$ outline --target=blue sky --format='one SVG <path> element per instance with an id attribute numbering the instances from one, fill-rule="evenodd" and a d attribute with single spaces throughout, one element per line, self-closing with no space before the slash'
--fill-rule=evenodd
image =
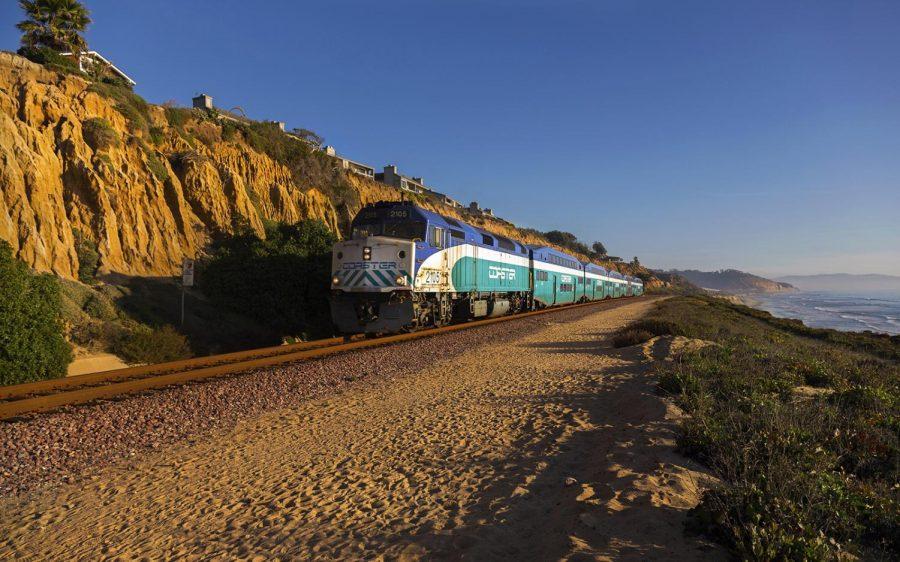
<path id="1" fill-rule="evenodd" d="M 830 1 L 787 2 L 557 1 L 243 2 L 234 0 L 133 2 L 85 0 L 94 20 L 87 41 L 137 80 L 137 91 L 153 103 L 174 99 L 185 106 L 201 90 L 212 95 L 219 107 L 241 106 L 249 116 L 316 130 L 343 154 L 378 167 L 390 162 L 461 201 L 476 200 L 519 225 L 570 230 L 586 241 L 602 240 L 611 253 L 655 267 L 738 268 L 766 275 L 850 272 L 900 273 L 900 2 Z M 0 48 L 17 48 L 19 11 L 11 0 L 1 7 Z"/>

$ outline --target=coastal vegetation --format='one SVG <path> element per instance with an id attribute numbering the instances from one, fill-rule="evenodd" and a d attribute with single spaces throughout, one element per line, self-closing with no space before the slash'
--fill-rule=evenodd
<path id="1" fill-rule="evenodd" d="M 96 243 L 90 239 L 80 230 L 74 230 L 73 235 L 75 239 L 75 247 L 79 263 L 78 276 L 79 281 L 86 284 L 92 284 L 95 280 L 95 276 L 97 272 L 100 258 Z"/>
<path id="2" fill-rule="evenodd" d="M 303 338 L 327 336 L 331 334 L 331 322 L 328 302 L 331 250 L 336 238 L 323 222 L 312 220 L 306 220 L 292 225 L 270 222 L 265 225 L 265 236 L 261 237 L 249 228 L 237 235 L 222 236 L 213 242 L 208 258 L 203 260 L 199 268 L 200 289 L 216 304 L 246 316 L 279 333 Z"/>
<path id="3" fill-rule="evenodd" d="M 12 248 L 5 241 L 0 241 L 0 295 L 4 295 L 0 302 L 0 386 L 64 376 L 71 357 L 71 350 L 63 335 L 59 282 L 54 276 L 46 274 L 37 275 L 30 272 L 26 265 L 13 257 Z"/>
<path id="4" fill-rule="evenodd" d="M 900 555 L 900 521 L 896 484 L 900 478 L 900 337 L 868 333 L 848 333 L 807 328 L 800 322 L 775 318 L 767 313 L 715 298 L 696 295 L 671 298 L 659 304 L 651 314 L 616 335 L 618 344 L 630 344 L 659 335 L 686 336 L 716 343 L 686 354 L 661 369 L 659 387 L 689 415 L 681 426 L 679 449 L 714 469 L 722 484 L 706 492 L 691 516 L 691 530 L 708 534 L 728 546 L 741 558 L 758 560 L 835 558 L 846 553 L 867 558 L 894 558 Z"/>

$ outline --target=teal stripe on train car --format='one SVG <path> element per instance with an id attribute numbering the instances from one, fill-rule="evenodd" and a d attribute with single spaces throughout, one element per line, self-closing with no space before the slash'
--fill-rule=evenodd
<path id="1" fill-rule="evenodd" d="M 456 291 L 463 292 L 471 291 L 510 292 L 521 292 L 530 290 L 529 273 L 529 267 L 500 261 L 483 259 L 467 256 L 459 259 L 453 266 L 451 272 L 451 278 Z"/>

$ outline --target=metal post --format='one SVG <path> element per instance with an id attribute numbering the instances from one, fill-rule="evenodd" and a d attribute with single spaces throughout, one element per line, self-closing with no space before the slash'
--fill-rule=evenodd
<path id="1" fill-rule="evenodd" d="M 181 285 L 182 289 L 181 300 L 181 325 L 183 328 L 185 315 L 185 299 L 186 287 L 194 285 L 194 262 L 192 259 L 184 258 L 182 264 L 182 281 Z"/>

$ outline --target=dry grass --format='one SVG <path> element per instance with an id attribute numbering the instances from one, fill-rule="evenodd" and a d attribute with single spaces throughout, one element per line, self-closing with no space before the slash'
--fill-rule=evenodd
<path id="1" fill-rule="evenodd" d="M 614 347 L 619 348 L 631 346 L 643 343 L 654 337 L 652 333 L 646 330 L 640 329 L 630 328 L 625 330 L 624 330 L 614 336 L 612 342 Z"/>

